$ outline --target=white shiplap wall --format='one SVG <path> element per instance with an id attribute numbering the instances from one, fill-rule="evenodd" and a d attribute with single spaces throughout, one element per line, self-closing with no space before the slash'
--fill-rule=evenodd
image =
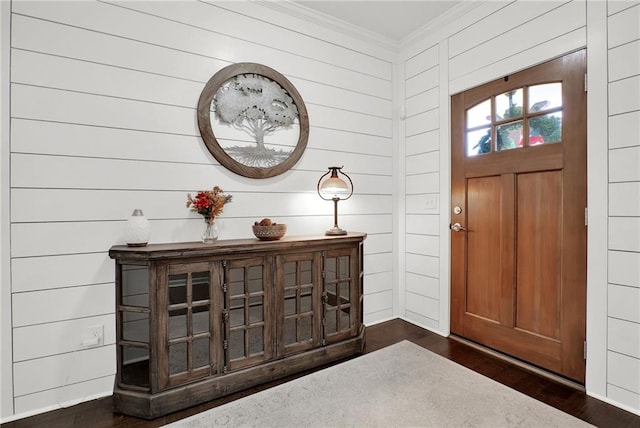
<path id="1" fill-rule="evenodd" d="M 10 194 L 8 190 L 10 181 L 10 150 L 9 146 L 10 102 L 10 83 L 8 77 L 10 73 L 10 2 L 0 2 L 0 421 L 3 415 L 9 415 L 13 413 L 13 395 L 11 313 L 10 264 L 10 242 L 9 238 L 10 224 Z"/>
<path id="2" fill-rule="evenodd" d="M 609 1 L 608 5 L 607 40 L 608 55 L 609 175 L 609 225 L 608 260 L 607 383 L 606 394 L 609 399 L 640 411 L 640 141 L 638 137 L 640 133 L 640 2 L 623 2 Z"/>
<path id="3" fill-rule="evenodd" d="M 399 283 L 405 299 L 399 311 L 402 317 L 445 335 L 449 333 L 449 300 L 448 253 L 450 208 L 443 200 L 449 195 L 450 171 L 448 160 L 448 96 L 587 46 L 589 73 L 601 78 L 602 82 L 588 78 L 595 88 L 588 96 L 591 127 L 587 142 L 590 161 L 588 198 L 595 214 L 607 200 L 607 180 L 609 197 L 608 217 L 589 214 L 588 342 L 587 393 L 636 413 L 640 413 L 640 247 L 640 50 L 640 3 L 636 1 L 611 1 L 607 3 L 576 0 L 535 2 L 526 1 L 488 2 L 453 16 L 444 24 L 408 41 L 403 47 L 401 58 L 404 68 L 404 101 L 407 113 L 404 163 L 406 168 L 406 263 Z M 608 117 L 608 167 L 601 168 L 602 155 L 599 117 Z M 601 293 L 607 286 L 596 270 L 608 272 L 608 292 Z M 410 122 L 412 115 L 421 115 L 420 129 Z M 440 90 L 439 102 L 432 105 L 430 94 Z M 606 88 L 603 103 L 596 89 L 602 85 Z M 597 49 L 605 38 L 607 43 L 602 56 Z M 428 197 L 435 197 L 436 210 L 432 210 Z M 439 119 L 429 119 L 429 112 L 442 115 Z M 600 13 L 601 5 L 608 6 L 608 12 Z M 436 252 L 438 238 L 441 252 Z M 586 27 L 589 14 L 591 27 Z"/>
<path id="4" fill-rule="evenodd" d="M 406 213 L 406 261 L 404 281 L 406 304 L 402 313 L 405 318 L 446 335 L 449 331 L 449 232 L 447 228 L 450 218 L 448 199 L 450 191 L 449 112 L 448 99 L 450 95 L 585 46 L 585 1 L 539 2 L 518 1 L 514 2 L 490 2 L 456 15 L 438 32 L 429 33 L 405 47 L 403 51 L 406 119 L 405 123 Z M 536 31 L 537 28 L 548 28 L 552 31 Z"/>
<path id="5" fill-rule="evenodd" d="M 440 324 L 441 318 L 439 301 L 440 293 L 440 218 L 438 207 L 440 188 L 440 67 L 440 45 L 428 47 L 407 60 L 404 65 L 405 87 L 404 86 L 406 119 L 404 121 L 405 147 L 405 186 L 406 190 L 405 205 L 405 249 L 406 253 L 405 302 L 406 308 L 404 317 L 408 320 L 435 330 L 442 330 Z"/>
<path id="6" fill-rule="evenodd" d="M 12 300 L 13 397 L 2 397 L 12 408 L 9 414 L 3 406 L 2 421 L 111 393 L 115 369 L 114 322 L 114 268 L 106 253 L 111 245 L 123 243 L 123 225 L 134 208 L 141 208 L 152 223 L 151 243 L 197 240 L 203 229 L 202 217 L 185 209 L 186 193 L 219 185 L 235 197 L 218 221 L 222 239 L 252 237 L 250 224 L 265 216 L 288 224 L 289 234 L 322 233 L 332 225 L 332 206 L 315 195 L 316 180 L 332 165 L 342 165 L 354 182 L 355 195 L 339 206 L 341 227 L 369 233 L 365 246 L 365 323 L 371 323 L 392 317 L 392 94 L 393 54 L 381 46 L 332 31 L 257 3 L 180 1 L 173 2 L 15 1 L 11 2 L 10 169 L 10 191 L 10 284 L 3 281 L 3 296 L 9 286 Z M 287 76 L 301 93 L 310 115 L 310 136 L 307 150 L 292 171 L 266 180 L 252 180 L 232 174 L 215 161 L 199 138 L 195 110 L 200 92 L 213 73 L 228 64 L 243 61 L 266 64 Z M 87 349 L 80 347 L 88 326 L 104 325 L 104 345 Z"/>

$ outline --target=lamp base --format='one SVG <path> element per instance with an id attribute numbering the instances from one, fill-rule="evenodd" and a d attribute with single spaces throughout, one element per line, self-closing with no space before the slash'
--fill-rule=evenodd
<path id="1" fill-rule="evenodd" d="M 336 226 L 333 227 L 333 228 L 326 231 L 325 234 L 325 235 L 329 236 L 333 236 L 346 235 L 347 233 L 347 231 L 340 228 Z"/>

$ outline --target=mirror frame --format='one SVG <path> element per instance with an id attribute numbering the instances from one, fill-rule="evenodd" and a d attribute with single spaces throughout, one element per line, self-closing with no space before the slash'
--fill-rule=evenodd
<path id="1" fill-rule="evenodd" d="M 309 134 L 309 122 L 307 110 L 303 100 L 299 93 L 290 81 L 283 75 L 267 66 L 255 63 L 236 63 L 228 66 L 215 73 L 206 84 L 199 98 L 197 110 L 198 127 L 202 138 L 208 150 L 220 164 L 234 173 L 250 178 L 262 179 L 277 176 L 291 169 L 298 161 L 306 148 Z M 244 74 L 255 74 L 263 76 L 279 84 L 291 97 L 298 110 L 299 136 L 297 144 L 288 158 L 279 164 L 272 167 L 255 167 L 244 165 L 231 157 L 218 142 L 212 127 L 211 116 L 211 103 L 219 88 L 235 76 Z"/>

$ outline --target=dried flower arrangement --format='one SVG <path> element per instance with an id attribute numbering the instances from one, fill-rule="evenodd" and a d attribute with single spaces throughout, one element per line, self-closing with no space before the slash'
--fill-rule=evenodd
<path id="1" fill-rule="evenodd" d="M 199 191 L 193 199 L 190 193 L 187 196 L 187 201 L 186 206 L 191 209 L 191 211 L 196 212 L 202 215 L 207 219 L 209 223 L 213 223 L 216 216 L 222 215 L 224 204 L 232 202 L 232 195 L 224 195 L 224 191 L 218 186 L 214 186 L 212 190 L 208 191 Z"/>

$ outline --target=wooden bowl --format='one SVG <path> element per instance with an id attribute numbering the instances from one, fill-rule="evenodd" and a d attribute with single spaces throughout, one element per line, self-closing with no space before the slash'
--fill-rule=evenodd
<path id="1" fill-rule="evenodd" d="M 267 241 L 272 240 L 279 240 L 285 235 L 287 228 L 286 224 L 278 224 L 274 225 L 266 226 L 256 225 L 252 225 L 254 235 L 259 239 Z"/>

